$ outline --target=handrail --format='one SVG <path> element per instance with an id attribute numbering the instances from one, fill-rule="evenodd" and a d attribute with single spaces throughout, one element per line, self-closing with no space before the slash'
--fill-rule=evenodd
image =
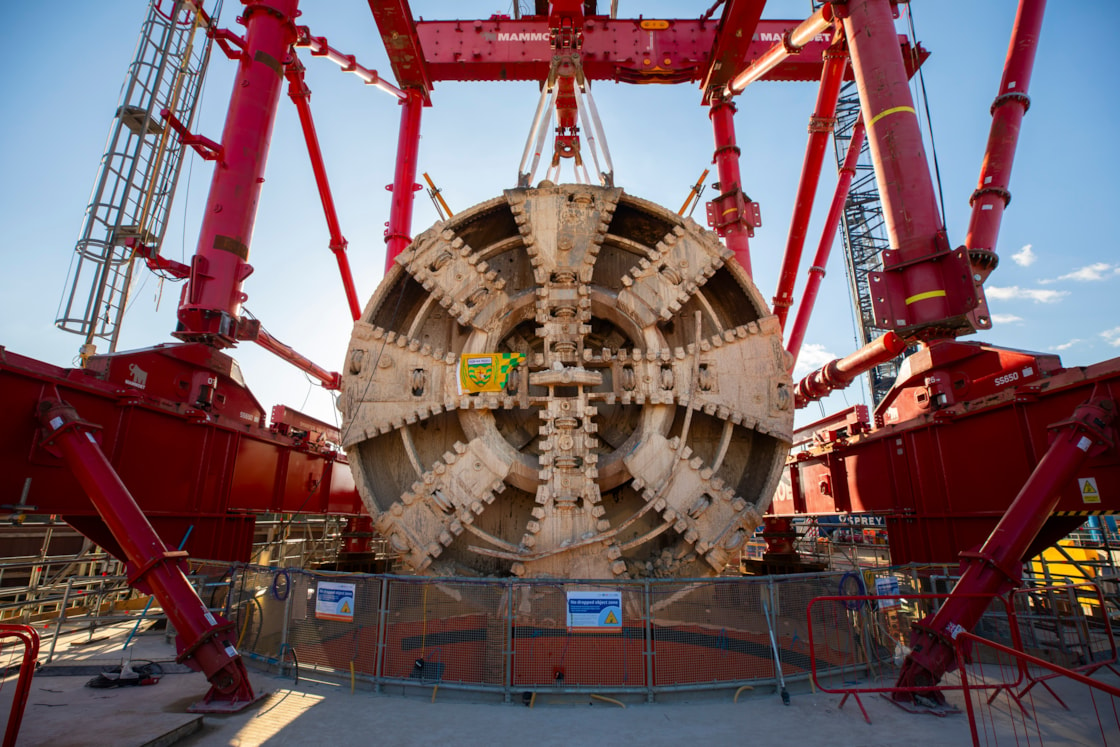
<path id="1" fill-rule="evenodd" d="M 3 747 L 14 747 L 16 742 L 29 694 L 32 677 L 36 666 L 39 648 L 39 637 L 32 627 L 25 625 L 0 624 L 0 638 L 11 637 L 19 638 L 24 644 L 24 656 L 21 665 L 3 742 Z"/>

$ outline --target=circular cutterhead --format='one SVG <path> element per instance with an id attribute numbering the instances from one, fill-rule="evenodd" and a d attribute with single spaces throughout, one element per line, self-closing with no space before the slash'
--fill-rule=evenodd
<path id="1" fill-rule="evenodd" d="M 789 447 L 793 407 L 781 330 L 751 280 L 712 233 L 672 212 L 614 189 L 576 185 L 517 189 L 467 210 L 419 235 L 395 263 L 355 325 L 342 381 L 343 440 L 359 490 L 379 532 L 413 569 L 427 573 L 547 576 L 578 578 L 710 575 L 736 557 L 768 505 Z"/>

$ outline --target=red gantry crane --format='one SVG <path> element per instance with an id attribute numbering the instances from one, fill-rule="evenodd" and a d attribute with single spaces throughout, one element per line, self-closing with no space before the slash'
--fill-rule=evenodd
<path id="1" fill-rule="evenodd" d="M 446 21 L 417 21 L 406 0 L 369 0 L 390 60 L 394 84 L 298 24 L 299 0 L 245 0 L 240 17 L 243 34 L 204 23 L 205 33 L 238 68 L 223 131 L 218 141 L 194 133 L 179 107 L 131 113 L 141 132 L 170 132 L 215 164 L 204 218 L 189 266 L 159 257 L 154 227 L 110 238 L 129 248 L 93 257 L 103 275 L 133 256 L 185 280 L 173 343 L 135 351 L 89 356 L 81 370 L 55 367 L 0 349 L 0 403 L 9 420 L 0 441 L 0 492 L 17 495 L 30 480 L 30 500 L 40 512 L 57 514 L 127 562 L 131 579 L 174 613 L 182 660 L 204 670 L 212 686 L 203 708 L 234 710 L 255 699 L 227 622 L 208 612 L 185 579 L 185 555 L 244 560 L 257 512 L 307 512 L 351 516 L 357 532 L 362 510 L 335 428 L 279 407 L 269 423 L 227 351 L 242 341 L 254 341 L 333 389 L 341 377 L 278 341 L 243 310 L 253 232 L 276 111 L 286 82 L 300 117 L 350 310 L 357 319 L 359 307 L 308 103 L 303 71 L 307 58 L 324 57 L 398 99 L 402 111 L 386 235 L 389 263 L 410 245 L 422 114 L 438 81 L 536 80 L 544 91 L 520 175 L 528 183 L 554 116 L 553 167 L 568 158 L 584 173 L 590 156 L 600 183 L 610 184 L 613 170 L 586 81 L 609 80 L 638 84 L 697 84 L 713 128 L 717 194 L 706 206 L 708 222 L 747 273 L 759 208 L 743 189 L 735 131 L 735 97 L 754 81 L 819 81 L 820 86 L 773 309 L 785 325 L 841 82 L 856 80 L 863 119 L 850 145 L 867 136 L 891 241 L 872 277 L 875 323 L 888 334 L 799 382 L 796 403 L 802 405 L 915 344 L 892 391 L 871 416 L 858 409 L 814 426 L 811 446 L 792 461 L 793 497 L 774 514 L 870 510 L 887 514 L 895 561 L 964 558 L 966 569 L 953 598 L 919 629 L 901 684 L 932 685 L 953 664 L 951 636 L 983 612 L 973 593 L 993 594 L 1018 582 L 1018 564 L 1079 522 L 1078 479 L 1095 481 L 1102 496 L 1120 494 L 1120 464 L 1112 422 L 1120 391 L 1120 361 L 1064 370 L 1057 358 L 956 341 L 957 337 L 991 326 L 982 284 L 997 262 L 995 248 L 1019 126 L 1029 104 L 1029 80 L 1044 1 L 1021 0 L 965 244 L 953 245 L 941 221 L 908 81 L 926 53 L 895 32 L 893 0 L 849 0 L 825 3 L 805 21 L 763 20 L 764 0 L 727 0 L 695 19 L 618 18 L 580 0 L 538 1 L 533 14 Z M 86 336 L 114 338 L 113 324 L 99 326 L 105 301 L 96 299 L 85 317 L 66 322 Z M 787 335 L 791 359 L 797 354 L 814 291 L 809 290 Z M 193 3 L 177 3 L 171 17 L 194 24 L 202 13 Z M 825 231 L 833 231 L 849 178 L 842 178 Z M 104 286 L 118 308 L 128 285 L 106 281 Z M 962 470 L 982 450 L 988 475 Z M 192 527 L 185 552 L 170 551 Z"/>

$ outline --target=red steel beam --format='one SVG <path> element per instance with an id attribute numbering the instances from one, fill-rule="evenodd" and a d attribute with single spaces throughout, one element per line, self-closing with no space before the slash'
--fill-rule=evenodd
<path id="1" fill-rule="evenodd" d="M 420 135 L 421 114 L 424 102 L 423 95 L 416 89 L 409 89 L 407 98 L 401 102 L 401 115 L 394 180 L 393 184 L 387 187 L 392 193 L 389 219 L 385 234 L 386 250 L 386 272 L 391 268 L 396 258 L 409 244 L 415 192 L 422 188 L 416 181 Z"/>
<path id="2" fill-rule="evenodd" d="M 312 56 L 319 57 L 324 57 L 340 67 L 341 71 L 352 73 L 368 85 L 374 86 L 400 100 L 404 99 L 406 95 L 403 91 L 382 78 L 375 70 L 368 69 L 356 62 L 356 58 L 352 55 L 345 55 L 329 45 L 325 37 L 315 37 L 311 35 L 308 27 L 302 26 L 298 28 L 298 37 L 295 44 L 295 48 L 307 48 Z"/>
<path id="3" fill-rule="evenodd" d="M 972 209 L 968 231 L 965 242 L 973 268 L 983 282 L 999 263 L 995 248 L 1003 213 L 1012 198 L 1008 189 L 1018 138 L 1023 118 L 1030 105 L 1029 85 L 1046 3 L 1045 0 L 1020 0 L 998 93 L 992 105 L 992 123 L 977 188 L 969 199 Z"/>
<path id="4" fill-rule="evenodd" d="M 705 103 L 710 103 L 707 97 L 722 95 L 722 90 L 736 70 L 740 70 L 756 36 L 765 2 L 757 0 L 731 0 L 725 3 L 708 61 L 701 87 L 705 94 Z"/>
<path id="5" fill-rule="evenodd" d="M 196 252 L 192 260 L 190 277 L 178 310 L 179 328 L 174 334 L 185 341 L 203 341 L 221 348 L 234 345 L 241 330 L 240 309 L 247 297 L 240 288 L 252 269 L 247 261 L 276 111 L 283 81 L 283 62 L 297 35 L 292 20 L 297 14 L 298 0 L 260 0 L 244 7 L 243 16 L 246 26 L 245 49 L 239 54 L 238 71 L 231 96 L 221 144 L 222 157 L 215 166 Z"/>
<path id="6" fill-rule="evenodd" d="M 826 3 L 811 16 L 792 30 L 785 33 L 780 41 L 772 46 L 761 56 L 736 75 L 727 85 L 727 95 L 738 94 L 751 83 L 762 78 L 793 54 L 798 52 L 816 37 L 824 32 L 831 26 L 833 19 L 832 5 Z"/>
<path id="7" fill-rule="evenodd" d="M 1056 433 L 1053 442 L 979 552 L 961 552 L 964 570 L 951 595 L 937 612 L 916 625 L 909 654 L 899 675 L 897 686 L 901 688 L 920 688 L 934 685 L 956 665 L 953 643 L 957 631 L 972 629 L 986 610 L 991 597 L 1018 585 L 1027 551 L 1059 502 L 1061 488 L 1072 482 L 1087 459 L 1115 444 L 1116 436 L 1111 427 L 1117 404 L 1096 390 L 1090 400 L 1077 408 L 1071 418 L 1050 427 Z M 916 694 L 912 691 L 897 691 L 893 698 L 910 701 Z"/>
<path id="8" fill-rule="evenodd" d="M 795 407 L 800 409 L 834 391 L 848 386 L 861 374 L 894 358 L 906 349 L 907 341 L 892 332 L 888 332 L 850 355 L 843 358 L 834 360 L 803 378 L 795 387 Z"/>
<path id="9" fill-rule="evenodd" d="M 327 390 L 338 390 L 341 386 L 341 375 L 323 368 L 285 344 L 276 339 L 262 327 L 256 330 L 254 341 L 263 348 L 271 352 L 317 379 Z"/>
<path id="10" fill-rule="evenodd" d="M 336 257 L 346 297 L 353 319 L 357 320 L 361 314 L 361 306 L 358 299 L 346 251 L 348 243 L 342 234 L 309 103 L 311 93 L 305 81 L 304 67 L 293 53 L 292 62 L 285 67 L 285 74 L 289 83 L 288 93 L 296 107 L 325 216 L 330 237 L 329 247 Z"/>
<path id="11" fill-rule="evenodd" d="M 155 252 L 152 247 L 142 242 L 136 237 L 131 237 L 125 240 L 125 246 L 131 248 L 135 256 L 144 259 L 149 269 L 155 272 L 163 272 L 177 279 L 184 279 L 190 276 L 190 267 L 184 264 L 163 256 Z"/>
<path id="12" fill-rule="evenodd" d="M 94 435 L 95 427 L 82 421 L 73 407 L 57 399 L 48 397 L 39 403 L 39 417 L 43 427 L 44 442 L 58 449 L 127 557 L 130 584 L 154 593 L 179 635 L 177 660 L 204 672 L 212 687 L 203 700 L 191 709 L 229 711 L 242 709 L 257 699 L 240 656 L 232 642 L 237 636 L 232 624 L 209 611 L 187 579 L 186 552 L 169 550 L 154 530 L 100 448 Z"/>
<path id="13" fill-rule="evenodd" d="M 742 46 L 738 56 L 717 66 L 714 57 L 720 26 L 717 20 L 685 19 L 610 19 L 604 16 L 585 17 L 582 28 L 581 64 L 586 79 L 641 84 L 701 83 L 707 91 L 722 90 L 732 75 L 753 63 L 798 26 L 799 20 L 764 19 L 757 22 L 752 33 L 733 38 Z M 424 71 L 428 85 L 440 81 L 541 81 L 547 79 L 552 59 L 547 16 L 518 19 L 454 20 L 416 20 L 417 47 L 408 53 L 424 55 Z M 833 41 L 833 33 L 827 28 L 761 77 L 762 81 L 804 82 L 820 80 L 823 53 Z M 912 48 L 904 34 L 896 38 L 911 74 L 929 55 L 922 47 Z M 404 77 L 393 67 L 402 88 L 422 86 L 419 78 Z"/>
<path id="14" fill-rule="evenodd" d="M 380 32 L 383 44 L 388 54 L 393 74 L 401 89 L 418 91 L 425 104 L 430 104 L 429 95 L 433 87 L 426 54 L 421 44 L 408 0 L 369 0 L 370 9 Z"/>
<path id="15" fill-rule="evenodd" d="M 790 329 L 787 346 L 787 350 L 792 356 L 790 370 L 795 366 L 820 286 L 825 274 L 825 270 L 841 217 L 855 172 L 859 156 L 864 142 L 865 129 L 861 118 L 855 124 L 822 233 L 812 264 L 809 270 L 806 284 L 794 323 Z"/>
<path id="16" fill-rule="evenodd" d="M 831 49 L 827 52 L 814 111 L 809 122 L 809 135 L 777 289 L 773 302 L 774 312 L 784 328 L 793 299 L 793 294 L 818 185 L 825 152 L 835 121 L 835 115 L 840 89 L 848 63 L 847 54 L 839 49 Z"/>
<path id="17" fill-rule="evenodd" d="M 897 45 L 891 0 L 853 0 L 835 9 L 842 14 L 886 223 L 892 249 L 883 252 L 883 272 L 870 274 L 876 327 L 897 331 L 904 336 L 947 336 L 974 331 L 966 315 L 978 306 L 982 293 L 974 284 L 966 252 L 951 250 L 942 224 L 902 55 Z"/>

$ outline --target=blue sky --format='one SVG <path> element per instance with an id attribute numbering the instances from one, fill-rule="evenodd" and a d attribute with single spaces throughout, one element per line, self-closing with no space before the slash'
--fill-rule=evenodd
<path id="1" fill-rule="evenodd" d="M 1000 266 L 986 283 L 995 329 L 973 338 L 1009 347 L 1059 353 L 1066 366 L 1085 365 L 1120 355 L 1120 260 L 1112 222 L 1120 196 L 1117 180 L 1115 61 L 1108 35 L 1120 27 L 1120 4 L 1105 0 L 1072 2 L 1049 3 L 1011 186 L 1013 196 L 999 240 Z M 8 236 L 0 279 L 0 346 L 58 365 L 71 365 L 81 340 L 53 327 L 74 246 L 146 4 L 109 0 L 101 3 L 15 3 L 5 13 L 12 33 L 0 50 L 0 79 L 4 115 L 0 120 L 0 214 Z M 328 368 L 340 368 L 351 325 L 294 109 L 284 97 L 278 117 L 250 258 L 256 270 L 246 283 L 247 307 L 276 336 Z M 933 53 L 925 69 L 951 242 L 961 244 L 967 228 L 969 195 L 975 187 L 1016 5 L 1012 0 L 915 0 L 913 10 L 918 39 Z M 361 300 L 368 298 L 380 280 L 398 119 L 395 101 L 322 60 L 305 58 L 315 116 Z M 424 114 L 420 169 L 433 175 L 453 209 L 464 209 L 512 187 L 537 98 L 535 84 L 440 84 Z M 628 86 L 603 83 L 593 88 L 615 164 L 616 183 L 632 193 L 675 209 L 711 159 L 712 135 L 695 86 Z M 817 85 L 758 83 L 739 96 L 737 126 L 746 191 L 761 204 L 763 224 L 751 244 L 755 279 L 765 299 L 773 297 Z M 365 0 L 303 0 L 301 23 L 388 78 L 392 75 Z M 838 240 L 797 373 L 856 349 L 854 326 Z M 300 373 L 251 344 L 235 350 L 251 388 L 266 407 L 282 402 L 329 421 L 336 419 L 331 398 Z M 138 280 L 123 327 L 120 350 L 169 341 L 180 287 L 148 275 Z M 193 251 L 211 173 L 210 164 L 193 157 L 186 164 L 162 252 L 185 262 Z M 196 131 L 219 138 L 235 64 L 214 54 Z M 414 2 L 413 12 L 428 18 L 481 17 L 509 10 L 509 2 Z M 622 16 L 696 17 L 711 3 L 620 1 Z M 805 254 L 812 255 L 835 180 L 834 169 L 827 160 Z M 800 424 L 865 398 L 860 386 L 801 413 Z M 808 0 L 771 1 L 764 17 L 800 18 L 808 14 Z M 419 192 L 413 230 L 416 234 L 438 219 L 428 199 Z M 227 0 L 222 23 L 231 28 L 241 4 Z"/>

